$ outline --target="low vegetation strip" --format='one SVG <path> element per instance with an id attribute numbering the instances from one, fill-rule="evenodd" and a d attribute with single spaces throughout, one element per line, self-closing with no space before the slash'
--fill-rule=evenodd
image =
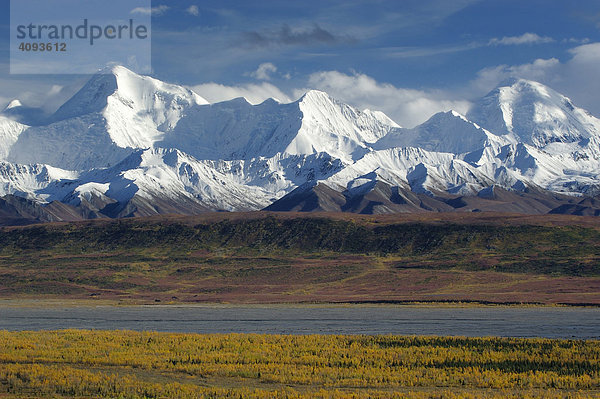
<path id="1" fill-rule="evenodd" d="M 269 253 L 275 251 L 291 251 L 309 254 L 328 252 L 352 254 L 402 255 L 408 257 L 434 257 L 454 259 L 450 266 L 465 266 L 474 257 L 481 255 L 500 258 L 501 268 L 511 271 L 531 270 L 546 273 L 588 275 L 600 275 L 600 229 L 576 226 L 497 225 L 445 223 L 410 223 L 378 225 L 362 221 L 307 217 L 291 218 L 261 217 L 238 220 L 221 220 L 216 222 L 191 225 L 184 223 L 139 219 L 97 223 L 79 223 L 35 226 L 23 228 L 5 228 L 0 231 L 0 255 L 9 256 L 34 251 L 48 251 L 59 254 L 98 252 L 109 252 L 118 250 L 155 249 L 170 252 L 183 252 L 201 249 L 208 250 L 243 250 L 254 253 Z M 438 267 L 447 267 L 449 262 L 441 262 Z M 528 270 L 524 263 L 531 263 Z"/>
<path id="2" fill-rule="evenodd" d="M 493 223 L 447 221 L 387 222 L 383 219 L 314 217 L 265 215 L 248 217 L 233 214 L 215 217 L 211 220 L 166 218 L 86 222 L 6 228 L 0 230 L 0 297 L 43 295 L 49 297 L 88 297 L 193 302 L 339 302 L 455 300 L 510 303 L 518 302 L 600 304 L 600 228 L 594 225 Z"/>
<path id="3" fill-rule="evenodd" d="M 241 334 L 209 335 L 119 331 L 64 330 L 33 332 L 0 332 L 0 391 L 12 397 L 91 397 L 156 398 L 391 398 L 535 398 L 585 398 L 600 396 L 600 342 L 569 340 L 401 336 L 297 336 Z"/>

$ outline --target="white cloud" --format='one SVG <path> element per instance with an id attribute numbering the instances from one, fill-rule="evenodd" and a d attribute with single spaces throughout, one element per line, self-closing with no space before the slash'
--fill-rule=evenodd
<path id="1" fill-rule="evenodd" d="M 70 98 L 75 92 L 79 90 L 90 77 L 85 77 L 74 79 L 70 76 L 66 75 L 61 80 L 64 85 L 57 82 L 48 82 L 47 80 L 39 79 L 16 78 L 10 77 L 5 79 L 0 77 L 0 87 L 2 87 L 2 96 L 0 96 L 0 111 L 12 100 L 17 99 L 21 101 L 24 106 L 31 107 L 37 107 L 42 108 L 45 112 L 50 113 L 54 112 L 57 108 Z"/>
<path id="2" fill-rule="evenodd" d="M 12 100 L 8 98 L 0 96 L 0 110 L 3 110 Z"/>
<path id="3" fill-rule="evenodd" d="M 52 85 L 52 86 L 48 92 L 48 96 L 53 96 L 57 95 L 63 90 L 64 86 L 54 84 L 56 85 Z"/>
<path id="4" fill-rule="evenodd" d="M 469 101 L 455 99 L 447 93 L 437 90 L 430 90 L 426 91 L 396 87 L 388 83 L 380 83 L 367 75 L 356 73 L 350 75 L 336 71 L 323 71 L 312 74 L 309 79 L 310 88 L 319 89 L 327 92 L 335 98 L 348 103 L 361 109 L 381 110 L 402 126 L 411 127 L 424 122 L 435 113 L 452 109 L 462 113 L 466 113 L 470 105 Z M 295 90 L 295 95 L 299 96 L 307 90 Z"/>
<path id="5" fill-rule="evenodd" d="M 270 74 L 274 73 L 277 71 L 277 67 L 273 64 L 268 62 L 269 63 L 264 63 L 260 64 L 256 71 L 250 73 L 250 76 L 254 77 L 255 79 L 262 80 L 270 80 L 271 78 Z"/>
<path id="6" fill-rule="evenodd" d="M 131 14 L 154 15 L 161 15 L 169 9 L 169 7 L 165 5 L 161 5 L 159 6 L 150 8 L 146 7 L 139 7 L 135 8 L 130 11 Z"/>
<path id="7" fill-rule="evenodd" d="M 243 97 L 253 104 L 258 104 L 269 98 L 274 98 L 279 101 L 284 103 L 292 101 L 288 96 L 275 86 L 266 82 L 259 84 L 248 84 L 237 86 L 228 86 L 214 83 L 199 84 L 190 88 L 211 103 L 224 101 L 239 97 Z"/>
<path id="8" fill-rule="evenodd" d="M 580 46 L 574 48 L 568 51 L 574 56 L 572 61 L 577 64 L 592 62 L 598 62 L 600 59 L 600 42 L 598 43 L 593 43 Z"/>
<path id="9" fill-rule="evenodd" d="M 504 80 L 511 78 L 521 78 L 538 81 L 547 81 L 550 75 L 554 75 L 561 65 L 559 60 L 554 57 L 549 59 L 538 59 L 531 63 L 520 65 L 501 65 L 484 69 L 479 71 L 475 80 L 471 84 L 471 88 L 474 89 L 475 95 L 480 95 L 494 88 Z"/>
<path id="10" fill-rule="evenodd" d="M 538 44 L 551 43 L 555 41 L 555 40 L 549 37 L 543 37 L 538 35 L 534 33 L 526 33 L 520 36 L 516 36 L 504 37 L 500 39 L 496 38 L 491 39 L 488 44 L 493 46 L 502 45 L 525 45 Z"/>
<path id="11" fill-rule="evenodd" d="M 195 16 L 199 16 L 199 9 L 197 5 L 192 5 L 186 9 L 186 12 L 190 14 L 191 15 Z"/>
<path id="12" fill-rule="evenodd" d="M 424 47 L 398 47 L 384 50 L 386 51 L 385 57 L 393 58 L 408 58 L 427 57 L 445 54 L 450 54 L 468 51 L 478 48 L 483 47 L 483 43 L 472 42 L 471 43 L 458 45 L 446 46 Z"/>
<path id="13" fill-rule="evenodd" d="M 590 39 L 588 38 L 567 38 L 569 39 L 564 39 L 561 41 L 562 43 L 581 44 L 586 44 L 590 42 Z"/>
<path id="14" fill-rule="evenodd" d="M 325 91 L 335 98 L 358 108 L 382 111 L 402 126 L 411 127 L 423 122 L 436 113 L 453 109 L 463 114 L 467 112 L 471 102 L 459 99 L 441 90 L 419 90 L 399 88 L 387 83 L 381 83 L 369 76 L 357 73 L 347 74 L 337 71 L 321 71 L 309 76 L 306 87 L 294 89 L 290 96 L 269 82 L 263 82 L 259 84 L 247 84 L 235 86 L 228 86 L 215 83 L 205 83 L 190 88 L 212 103 L 228 100 L 239 97 L 245 97 L 250 103 L 257 104 L 271 97 L 285 103 L 295 100 L 311 89 L 317 89 Z"/>

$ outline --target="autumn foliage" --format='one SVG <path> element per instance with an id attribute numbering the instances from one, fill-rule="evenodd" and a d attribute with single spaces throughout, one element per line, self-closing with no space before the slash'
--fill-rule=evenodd
<path id="1" fill-rule="evenodd" d="M 600 393 L 600 341 L 531 339 L 400 336 L 356 336 L 314 335 L 300 336 L 243 334 L 209 335 L 121 331 L 66 331 L 14 332 L 0 331 L 0 391 L 11 397 L 196 398 L 472 398 L 598 397 Z"/>

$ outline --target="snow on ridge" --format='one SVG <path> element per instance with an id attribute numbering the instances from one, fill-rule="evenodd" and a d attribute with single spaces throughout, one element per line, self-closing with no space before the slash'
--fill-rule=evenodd
<path id="1" fill-rule="evenodd" d="M 273 99 L 254 106 L 242 98 L 210 104 L 189 89 L 136 74 L 118 65 L 94 76 L 77 94 L 60 108 L 49 125 L 29 127 L 0 116 L 0 159 L 9 160 L 0 165 L 0 194 L 15 193 L 42 201 L 61 200 L 75 204 L 100 198 L 105 201 L 129 201 L 135 196 L 151 201 L 158 198 L 174 202 L 185 200 L 213 210 L 254 210 L 262 208 L 307 182 L 321 182 L 334 188 L 363 189 L 378 181 L 409 188 L 416 192 L 472 195 L 493 185 L 522 190 L 529 184 L 557 192 L 593 193 L 600 184 L 600 121 L 574 105 L 568 98 L 536 82 L 516 80 L 489 93 L 466 116 L 454 111 L 440 112 L 416 128 L 402 128 L 380 111 L 358 110 L 333 98 L 323 91 L 311 90 L 295 102 L 283 104 Z"/>
<path id="2" fill-rule="evenodd" d="M 17 141 L 19 137 L 29 126 L 20 123 L 4 116 L 0 114 L 0 160 L 6 160 L 11 148 Z"/>
<path id="3" fill-rule="evenodd" d="M 5 111 L 15 108 L 22 107 L 23 105 L 19 99 L 13 99 L 13 100 L 9 102 L 9 104 L 4 108 L 4 112 Z"/>

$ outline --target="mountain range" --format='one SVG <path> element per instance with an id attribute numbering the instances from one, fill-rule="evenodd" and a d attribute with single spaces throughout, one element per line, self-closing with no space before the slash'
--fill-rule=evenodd
<path id="1" fill-rule="evenodd" d="M 254 106 L 242 98 L 211 104 L 188 88 L 137 75 L 122 66 L 108 68 L 93 76 L 74 96 L 48 117 L 14 99 L 0 114 L 0 219 L 6 224 L 105 217 L 145 216 L 168 213 L 191 214 L 213 211 L 341 211 L 367 213 L 423 212 L 438 211 L 600 214 L 600 120 L 574 105 L 571 100 L 541 83 L 519 79 L 508 80 L 475 103 L 466 116 L 453 111 L 439 113 L 415 128 L 403 128 L 380 111 L 358 110 L 320 91 L 310 91 L 294 102 L 284 104 L 272 99 Z"/>

